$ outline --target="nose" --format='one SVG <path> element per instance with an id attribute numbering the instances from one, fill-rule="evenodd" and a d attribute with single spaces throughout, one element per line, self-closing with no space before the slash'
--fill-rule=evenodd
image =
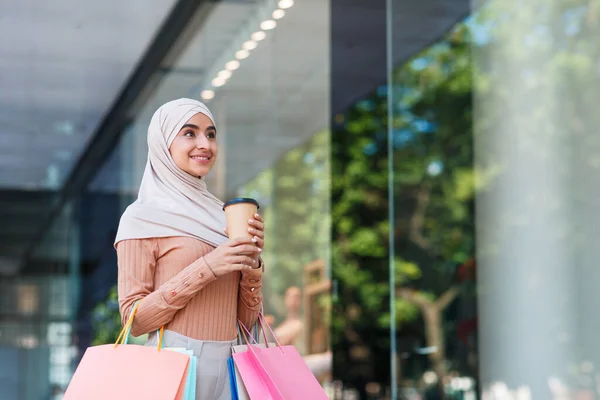
<path id="1" fill-rule="evenodd" d="M 196 147 L 199 149 L 205 149 L 209 148 L 209 139 L 203 134 L 198 134 L 196 138 Z"/>

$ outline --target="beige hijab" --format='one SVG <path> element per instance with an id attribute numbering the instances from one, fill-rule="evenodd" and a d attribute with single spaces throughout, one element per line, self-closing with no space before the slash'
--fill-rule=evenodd
<path id="1" fill-rule="evenodd" d="M 228 239 L 222 230 L 227 225 L 222 207 L 223 203 L 208 191 L 204 180 L 193 176 L 183 171 L 176 165 L 169 152 L 169 147 L 183 125 L 193 116 L 198 113 L 206 114 L 216 126 L 213 116 L 204 104 L 196 100 L 183 98 L 166 103 L 157 110 L 151 120 L 148 130 L 148 141 L 149 153 L 137 200 L 127 208 L 121 218 L 114 245 L 123 240 L 158 237 L 186 236 L 196 238 L 216 246 Z"/>

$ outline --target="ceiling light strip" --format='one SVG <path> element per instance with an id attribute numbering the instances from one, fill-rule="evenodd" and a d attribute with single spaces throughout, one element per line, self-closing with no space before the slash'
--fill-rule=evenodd
<path id="1" fill-rule="evenodd" d="M 225 85 L 232 75 L 234 71 L 239 68 L 244 59 L 248 58 L 253 50 L 259 46 L 259 42 L 265 39 L 268 31 L 274 29 L 277 25 L 276 20 L 282 19 L 286 12 L 284 9 L 288 9 L 293 6 L 294 0 L 281 0 L 277 2 L 273 0 L 266 0 L 257 10 L 255 14 L 250 18 L 240 31 L 230 42 L 227 48 L 212 66 L 204 77 L 202 83 L 196 87 L 199 92 L 194 94 L 193 97 L 200 97 L 207 102 L 215 97 L 215 88 Z"/>

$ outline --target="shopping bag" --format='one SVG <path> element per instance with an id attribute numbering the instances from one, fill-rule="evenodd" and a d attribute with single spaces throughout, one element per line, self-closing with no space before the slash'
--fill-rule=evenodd
<path id="1" fill-rule="evenodd" d="M 229 358 L 228 361 L 228 372 L 230 387 L 231 394 L 232 396 L 232 400 L 240 400 L 238 384 L 237 382 L 239 378 L 236 376 L 235 365 L 233 361 L 233 358 Z M 245 388 L 242 389 L 245 391 Z"/>
<path id="2" fill-rule="evenodd" d="M 241 357 L 234 359 L 243 377 L 242 365 L 247 362 L 244 368 L 249 368 L 251 364 L 255 369 L 255 373 L 261 377 L 253 379 L 264 383 L 264 387 L 268 388 L 273 399 L 278 399 L 293 400 L 302 400 L 306 399 L 317 400 L 325 400 L 329 398 L 295 347 L 290 345 L 286 346 L 281 346 L 270 327 L 264 320 L 263 316 L 259 314 L 259 320 L 262 324 L 267 326 L 278 346 L 265 348 L 252 343 L 248 343 L 248 350 L 244 353 L 238 353 Z M 245 380 L 243 380 L 252 400 L 255 400 L 253 395 Z M 241 327 L 249 333 L 242 323 Z"/>
<path id="3" fill-rule="evenodd" d="M 183 400 L 195 400 L 196 396 L 197 365 L 197 359 L 194 355 L 192 350 L 188 350 L 184 348 L 170 348 L 168 347 L 164 350 L 175 351 L 187 355 L 190 359 L 190 363 L 188 369 Z"/>
<path id="4" fill-rule="evenodd" d="M 136 303 L 129 319 L 123 328 L 115 344 L 95 346 L 88 348 L 78 366 L 64 395 L 63 400 L 122 400 L 143 399 L 184 400 L 188 370 L 190 359 L 188 355 L 173 351 L 161 351 L 162 333 L 158 348 L 125 344 L 139 303 Z"/>
<path id="5" fill-rule="evenodd" d="M 261 372 L 260 367 L 251 357 L 251 351 L 237 353 L 231 354 L 242 381 L 245 390 L 250 400 L 284 400 L 284 397 L 271 380 Z M 238 390 L 238 396 L 245 392 Z"/>
<path id="6" fill-rule="evenodd" d="M 235 380 L 237 396 L 238 400 L 250 400 L 250 397 L 244 383 L 243 379 L 240 374 L 239 370 L 236 366 L 232 356 L 231 360 L 230 373 L 230 377 L 233 376 Z M 237 345 L 232 347 L 232 354 L 239 353 L 243 353 L 247 351 L 247 345 Z M 266 344 L 261 343 L 257 346 L 266 347 Z M 275 343 L 270 343 L 269 346 L 275 347 Z M 230 378 L 230 382 L 233 380 Z M 249 379 L 254 379 L 252 378 L 246 378 Z"/>
<path id="7" fill-rule="evenodd" d="M 230 383 L 235 381 L 235 396 L 233 399 L 245 400 L 256 399 L 269 399 L 268 395 L 269 389 L 259 375 L 255 371 L 254 367 L 247 367 L 243 378 L 234 360 L 233 355 L 237 353 L 245 353 L 248 349 L 248 344 L 239 344 L 232 347 L 232 357 L 229 361 L 230 379 Z M 269 343 L 266 336 L 265 332 L 263 331 L 265 342 L 256 344 L 262 347 L 275 347 L 275 343 Z M 236 356 L 240 363 L 247 364 L 252 361 L 247 359 L 247 356 Z M 243 336 L 248 343 L 248 337 L 240 331 L 238 325 L 238 344 Z M 259 339 L 258 328 L 252 338 L 255 341 Z M 246 387 L 247 382 L 254 396 L 250 396 Z M 258 323 L 254 326 L 257 328 Z M 233 385 L 232 392 L 233 394 Z"/>

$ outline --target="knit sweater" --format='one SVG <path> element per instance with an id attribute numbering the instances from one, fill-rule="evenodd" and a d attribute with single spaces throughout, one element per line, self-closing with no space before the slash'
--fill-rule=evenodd
<path id="1" fill-rule="evenodd" d="M 163 238 L 131 239 L 122 241 L 117 244 L 118 265 L 118 290 L 119 304 L 122 322 L 126 322 L 136 301 L 143 299 L 138 308 L 131 330 L 133 337 L 157 330 L 162 326 L 166 329 L 174 331 L 194 339 L 221 341 L 233 340 L 238 333 L 236 322 L 238 318 L 248 327 L 255 325 L 262 302 L 262 269 L 230 273 L 217 278 L 206 263 L 201 257 L 215 249 L 208 244 L 190 237 L 165 237 Z"/>

